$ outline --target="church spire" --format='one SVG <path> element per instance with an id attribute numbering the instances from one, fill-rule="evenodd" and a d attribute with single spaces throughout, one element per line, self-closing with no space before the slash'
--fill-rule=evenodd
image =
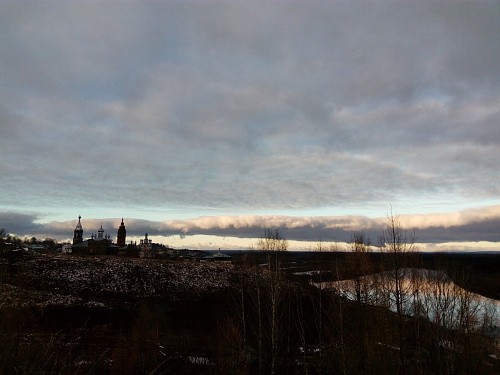
<path id="1" fill-rule="evenodd" d="M 77 244 L 83 242 L 83 229 L 81 223 L 81 217 L 79 214 L 78 218 L 78 222 L 75 228 L 74 233 L 73 244 Z"/>
<path id="2" fill-rule="evenodd" d="M 104 231 L 102 227 L 102 222 L 100 228 L 98 231 L 98 239 L 102 239 L 103 237 L 103 235 Z"/>
<path id="3" fill-rule="evenodd" d="M 122 220 L 120 225 L 118 229 L 117 236 L 117 246 L 121 247 L 125 247 L 126 237 L 126 230 L 124 222 L 122 216 Z"/>
<path id="4" fill-rule="evenodd" d="M 80 222 L 81 218 L 81 215 L 78 216 L 78 221 L 77 225 L 75 229 L 82 229 L 81 220 Z"/>

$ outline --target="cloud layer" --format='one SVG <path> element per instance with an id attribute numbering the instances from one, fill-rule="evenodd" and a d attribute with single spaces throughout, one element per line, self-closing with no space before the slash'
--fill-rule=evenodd
<path id="1" fill-rule="evenodd" d="M 379 218 L 370 218 L 363 216 L 309 217 L 248 215 L 240 216 L 201 217 L 187 220 L 152 221 L 135 219 L 125 219 L 128 236 L 132 238 L 143 237 L 145 233 L 162 238 L 159 242 L 169 242 L 169 237 L 176 236 L 183 238 L 188 237 L 205 236 L 218 243 L 215 247 L 224 246 L 225 238 L 240 238 L 239 246 L 250 248 L 254 245 L 255 240 L 261 237 L 265 228 L 277 228 L 288 240 L 314 243 L 319 241 L 334 242 L 350 242 L 353 232 L 362 232 L 373 244 L 378 245 L 381 234 L 388 224 L 387 217 Z M 486 241 L 500 243 L 500 234 L 497 230 L 500 226 L 500 205 L 445 214 L 407 215 L 397 215 L 397 219 L 406 231 L 415 232 L 418 242 L 430 244 Z M 4 212 L 0 214 L 0 222 L 9 224 L 10 232 L 42 238 L 53 237 L 60 239 L 71 239 L 77 220 L 62 222 L 38 223 L 35 215 L 22 214 Z M 110 236 L 114 238 L 121 219 L 94 219 L 82 218 L 85 237 L 95 234 L 101 225 Z M 437 250 L 439 245 L 433 245 Z"/>
<path id="2" fill-rule="evenodd" d="M 379 215 L 392 203 L 404 213 L 449 211 L 500 204 L 500 113 L 500 50 L 497 45 L 500 8 L 496 2 L 346 2 L 153 2 L 2 2 L 0 6 L 0 209 L 11 212 L 30 212 L 68 219 L 97 206 L 132 217 L 131 209 L 144 221 L 153 209 L 169 216 L 195 217 L 204 215 L 281 214 L 307 217 L 293 220 L 296 231 L 336 224 L 328 220 L 307 218 L 308 213 L 334 215 L 351 210 L 363 216 Z M 257 228 L 258 216 L 239 216 L 231 219 L 243 228 Z M 201 232 L 211 232 L 203 225 L 209 218 L 189 222 Z M 184 230 L 182 221 L 169 223 L 171 232 Z M 442 228 L 463 227 L 459 220 L 455 226 L 442 222 Z M 494 238 L 498 230 L 484 234 Z"/>

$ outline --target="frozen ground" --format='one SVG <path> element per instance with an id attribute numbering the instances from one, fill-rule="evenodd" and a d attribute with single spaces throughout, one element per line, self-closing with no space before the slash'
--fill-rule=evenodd
<path id="1" fill-rule="evenodd" d="M 90 307 L 108 307 L 114 303 L 119 303 L 121 298 L 126 299 L 160 297 L 174 300 L 186 295 L 192 297 L 227 287 L 232 269 L 231 264 L 211 263 L 175 262 L 160 260 L 108 257 L 81 257 L 69 255 L 37 254 L 19 258 L 10 264 L 6 258 L 0 258 L 0 309 L 8 307 L 84 305 Z"/>

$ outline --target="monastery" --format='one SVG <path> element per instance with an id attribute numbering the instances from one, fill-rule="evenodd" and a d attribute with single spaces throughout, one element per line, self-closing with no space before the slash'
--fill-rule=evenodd
<path id="1" fill-rule="evenodd" d="M 140 244 L 134 243 L 126 244 L 126 230 L 123 217 L 117 231 L 117 239 L 116 244 L 112 241 L 111 236 L 104 231 L 102 224 L 96 234 L 92 233 L 91 238 L 83 240 L 83 229 L 81 221 L 81 216 L 79 216 L 77 225 L 74 230 L 73 243 L 70 245 L 72 254 L 89 255 L 121 255 L 136 256 L 144 258 L 154 258 L 168 250 L 173 250 L 161 244 L 153 243 L 146 232 L 145 238 L 140 240 Z"/>
<path id="2" fill-rule="evenodd" d="M 78 222 L 74 230 L 73 243 L 64 245 L 62 251 L 65 253 L 70 253 L 80 255 L 115 255 L 145 258 L 168 258 L 173 260 L 196 261 L 230 261 L 231 257 L 218 251 L 217 253 L 212 254 L 205 251 L 184 249 L 180 250 L 176 250 L 162 244 L 155 243 L 148 237 L 148 233 L 145 234 L 145 238 L 140 240 L 139 244 L 133 241 L 126 245 L 126 230 L 123 217 L 117 231 L 117 239 L 116 244 L 112 241 L 111 236 L 104 231 L 102 224 L 97 232 L 97 235 L 93 233 L 89 239 L 84 240 L 83 235 L 83 227 L 81 221 L 81 216 L 78 216 Z"/>
<path id="3" fill-rule="evenodd" d="M 109 234 L 105 233 L 102 224 L 96 234 L 92 233 L 91 238 L 86 240 L 83 239 L 83 228 L 81 222 L 81 216 L 79 216 L 77 225 L 76 226 L 74 232 L 72 248 L 72 253 L 75 254 L 110 255 L 117 255 L 120 248 L 125 248 L 126 234 L 126 230 L 122 217 L 122 220 L 117 232 L 117 243 L 114 244 Z"/>

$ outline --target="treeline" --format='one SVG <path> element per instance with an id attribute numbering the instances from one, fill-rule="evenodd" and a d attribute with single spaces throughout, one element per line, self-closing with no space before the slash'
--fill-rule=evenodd
<path id="1" fill-rule="evenodd" d="M 53 250 L 60 246 L 61 246 L 57 241 L 51 238 L 39 239 L 35 237 L 27 237 L 21 238 L 17 236 L 8 233 L 4 228 L 0 228 L 0 250 L 10 247 L 32 246 L 33 245 L 41 246 L 48 250 Z"/>

